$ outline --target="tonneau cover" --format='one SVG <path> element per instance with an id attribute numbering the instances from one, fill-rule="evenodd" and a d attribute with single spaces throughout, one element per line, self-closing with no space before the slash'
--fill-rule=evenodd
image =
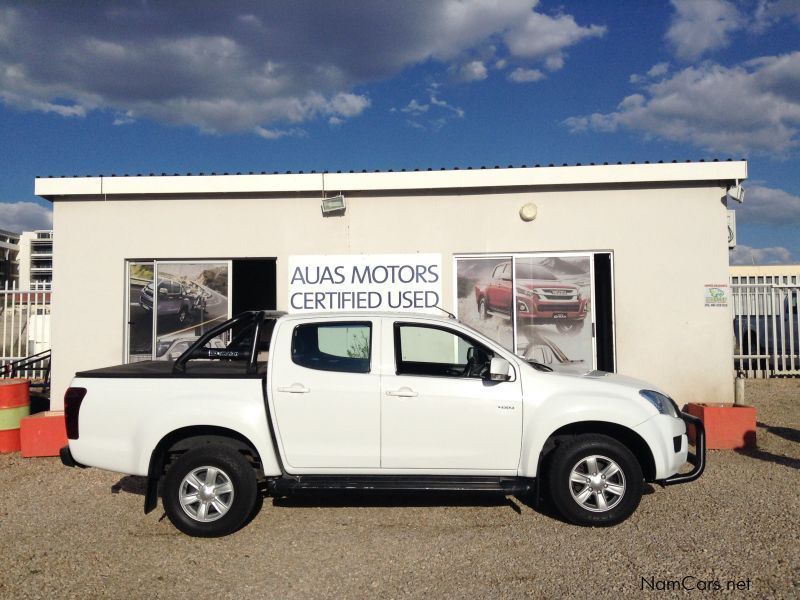
<path id="1" fill-rule="evenodd" d="M 76 373 L 76 377 L 85 378 L 264 378 L 267 371 L 267 362 L 258 363 L 257 373 L 246 373 L 246 364 L 242 362 L 222 361 L 206 361 L 189 362 L 184 373 L 173 373 L 174 361 L 144 361 L 95 369 Z"/>

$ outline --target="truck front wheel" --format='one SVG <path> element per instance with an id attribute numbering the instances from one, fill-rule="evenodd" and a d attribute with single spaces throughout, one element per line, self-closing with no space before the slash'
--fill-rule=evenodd
<path id="1" fill-rule="evenodd" d="M 487 320 L 490 315 L 488 314 L 487 303 L 485 298 L 481 298 L 478 309 L 481 320 Z"/>
<path id="2" fill-rule="evenodd" d="M 638 507 L 643 491 L 643 474 L 638 461 L 628 448 L 610 437 L 598 434 L 587 434 L 570 438 L 555 449 L 547 476 L 549 493 L 554 505 L 567 521 L 586 526 L 610 526 L 621 522 L 630 516 Z"/>
<path id="3" fill-rule="evenodd" d="M 583 320 L 571 320 L 563 321 L 556 321 L 556 328 L 559 333 L 576 334 L 582 330 L 584 325 Z"/>
<path id="4" fill-rule="evenodd" d="M 239 529 L 254 512 L 258 496 L 258 489 L 255 471 L 247 460 L 233 448 L 217 444 L 208 444 L 188 451 L 177 459 L 170 467 L 164 480 L 163 501 L 166 514 L 175 527 L 190 536 L 205 537 L 218 537 L 230 534 Z"/>

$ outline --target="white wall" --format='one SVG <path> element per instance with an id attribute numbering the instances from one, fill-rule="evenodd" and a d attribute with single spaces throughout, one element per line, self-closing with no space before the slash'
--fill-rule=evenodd
<path id="1" fill-rule="evenodd" d="M 124 338 L 125 259 L 277 257 L 277 308 L 287 309 L 287 255 L 309 254 L 441 252 L 443 256 L 443 293 L 447 308 L 452 310 L 453 253 L 607 250 L 614 252 L 617 361 L 618 372 L 651 380 L 672 393 L 678 402 L 729 402 L 732 398 L 732 337 L 730 309 L 704 307 L 704 285 L 728 282 L 727 211 L 721 200 L 726 190 L 719 187 L 677 187 L 650 189 L 593 189 L 507 193 L 455 194 L 440 192 L 428 195 L 348 195 L 345 216 L 322 218 L 318 193 L 308 197 L 87 201 L 56 201 L 54 210 L 53 407 L 57 410 L 74 371 L 116 364 L 122 361 Z M 534 201 L 540 210 L 536 221 L 525 223 L 517 216 L 520 205 Z"/>

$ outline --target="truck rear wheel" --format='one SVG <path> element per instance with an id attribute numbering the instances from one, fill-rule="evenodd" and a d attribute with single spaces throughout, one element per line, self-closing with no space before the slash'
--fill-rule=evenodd
<path id="1" fill-rule="evenodd" d="M 628 518 L 638 507 L 643 491 L 643 474 L 638 461 L 628 448 L 610 437 L 598 434 L 578 435 L 558 446 L 554 452 L 547 477 L 549 494 L 555 507 L 567 521 L 586 526 L 608 526 L 617 524 Z"/>
<path id="2" fill-rule="evenodd" d="M 239 529 L 253 513 L 258 497 L 258 489 L 255 471 L 244 456 L 231 447 L 215 444 L 208 444 L 188 451 L 177 459 L 170 467 L 164 480 L 163 501 L 166 514 L 175 527 L 190 536 L 205 537 L 218 537 L 230 534 Z"/>

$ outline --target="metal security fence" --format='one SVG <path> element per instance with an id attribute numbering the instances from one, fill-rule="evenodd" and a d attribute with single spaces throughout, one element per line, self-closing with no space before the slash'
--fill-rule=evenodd
<path id="1" fill-rule="evenodd" d="M 733 325 L 734 341 L 734 368 L 749 377 L 800 376 L 800 336 L 798 314 L 798 300 L 800 296 L 800 283 L 732 283 L 731 288 L 734 317 Z"/>
<path id="2" fill-rule="evenodd" d="M 0 376 L 28 377 L 37 381 L 49 377 L 50 326 L 51 288 L 49 283 L 32 284 L 29 289 L 18 290 L 15 283 L 10 285 L 6 281 L 0 290 Z M 29 360 L 34 354 L 39 360 Z"/>

